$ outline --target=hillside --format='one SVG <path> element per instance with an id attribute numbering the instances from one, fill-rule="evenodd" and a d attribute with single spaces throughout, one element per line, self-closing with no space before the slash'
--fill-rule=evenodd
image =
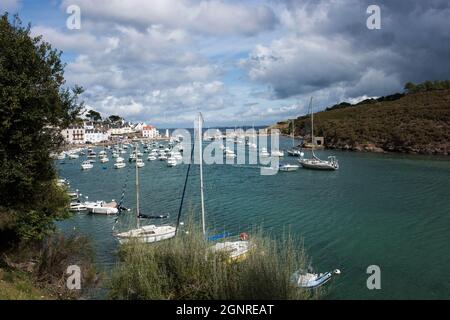
<path id="1" fill-rule="evenodd" d="M 450 151 L 450 89 L 410 93 L 399 96 L 391 102 L 388 98 L 380 101 L 371 100 L 355 105 L 346 104 L 339 108 L 332 108 L 314 114 L 315 136 L 325 136 L 325 147 L 332 149 L 341 149 L 346 150 L 384 152 L 384 151 L 395 152 L 448 155 Z M 295 120 L 295 135 L 308 136 L 310 132 L 310 116 L 303 116 Z M 275 127 L 279 128 L 283 133 L 290 134 L 291 126 L 286 122 L 279 122 Z"/>

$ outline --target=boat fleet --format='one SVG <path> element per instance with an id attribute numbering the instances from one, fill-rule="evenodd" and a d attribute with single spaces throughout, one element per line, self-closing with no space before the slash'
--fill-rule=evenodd
<path id="1" fill-rule="evenodd" d="M 121 245 L 133 239 L 146 243 L 152 243 L 167 240 L 176 236 L 178 226 L 149 224 L 141 225 L 141 219 L 153 219 L 157 217 L 169 217 L 162 214 L 156 216 L 143 214 L 140 209 L 139 170 L 145 166 L 144 158 L 149 162 L 156 161 L 165 161 L 168 168 L 178 166 L 183 158 L 183 148 L 180 140 L 171 140 L 166 144 L 161 144 L 157 142 L 144 142 L 122 143 L 112 146 L 105 147 L 97 153 L 93 148 L 81 148 L 54 155 L 56 160 L 73 159 L 79 159 L 81 155 L 87 158 L 81 162 L 81 170 L 88 170 L 92 169 L 97 159 L 103 164 L 108 163 L 110 156 L 114 161 L 114 169 L 121 169 L 130 166 L 135 167 L 136 181 L 136 226 L 129 230 L 113 233 Z M 208 136 L 198 135 L 199 145 L 204 140 L 210 140 L 221 139 L 244 145 L 251 151 L 257 152 L 260 157 L 298 157 L 299 165 L 290 163 L 280 163 L 278 170 L 286 172 L 296 171 L 301 167 L 306 169 L 325 170 L 336 170 L 340 168 L 336 157 L 330 156 L 327 161 L 319 159 L 314 152 L 314 143 L 312 143 L 311 158 L 306 158 L 303 151 L 294 146 L 294 130 L 292 130 L 293 147 L 287 151 L 275 150 L 270 151 L 265 147 L 260 148 L 247 137 L 237 135 L 233 137 L 227 137 L 219 135 Z M 71 199 L 70 210 L 74 212 L 86 212 L 91 214 L 110 215 L 120 215 L 123 210 L 130 211 L 113 200 L 109 202 L 103 201 L 88 201 L 88 196 L 83 203 L 80 199 L 82 195 L 76 191 L 67 192 Z M 211 251 L 218 252 L 226 252 L 231 260 L 238 261 L 245 258 L 250 251 L 256 249 L 256 244 L 249 240 L 249 236 L 244 231 L 237 240 L 217 241 L 209 247 Z M 339 269 L 323 273 L 316 273 L 311 270 L 298 270 L 292 274 L 290 281 L 299 288 L 314 289 L 326 283 L 335 275 L 341 274 Z M 202 161 L 202 148 L 199 148 L 200 166 L 200 187 L 202 223 L 204 237 L 208 238 L 206 230 Z M 225 158 L 232 159 L 237 158 L 234 148 L 226 147 L 222 143 L 220 147 Z M 311 111 L 311 137 L 314 142 L 312 103 L 312 98 L 310 103 Z M 203 132 L 201 126 L 203 119 L 200 114 L 198 119 L 199 127 L 197 132 Z M 59 184 L 69 187 L 68 181 L 58 180 Z M 128 164 L 126 163 L 125 158 L 129 151 Z M 217 236 L 214 240 L 221 239 L 223 236 Z"/>

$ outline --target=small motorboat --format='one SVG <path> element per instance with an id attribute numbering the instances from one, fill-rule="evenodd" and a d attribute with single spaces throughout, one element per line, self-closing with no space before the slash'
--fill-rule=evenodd
<path id="1" fill-rule="evenodd" d="M 79 155 L 75 153 L 71 153 L 68 155 L 69 159 L 78 159 L 79 157 Z"/>
<path id="2" fill-rule="evenodd" d="M 127 165 L 123 162 L 117 162 L 114 164 L 114 168 L 119 169 L 127 167 L 125 166 Z"/>
<path id="3" fill-rule="evenodd" d="M 269 157 L 270 155 L 270 154 L 267 150 L 266 148 L 262 148 L 260 151 L 260 157 Z"/>
<path id="4" fill-rule="evenodd" d="M 279 166 L 279 170 L 281 171 L 288 172 L 292 171 L 296 171 L 300 168 L 299 167 L 298 165 L 286 164 L 280 164 Z"/>
<path id="5" fill-rule="evenodd" d="M 273 150 L 271 154 L 273 158 L 274 157 L 284 157 L 284 152 L 279 150 Z"/>
<path id="6" fill-rule="evenodd" d="M 100 160 L 101 163 L 105 163 L 109 162 L 109 159 L 105 156 L 106 157 L 102 157 Z"/>
<path id="7" fill-rule="evenodd" d="M 86 208 L 89 213 L 98 214 L 110 215 L 111 214 L 117 214 L 118 212 L 117 203 L 114 201 L 107 203 L 103 201 L 97 201 L 99 202 L 91 203 L 86 203 Z"/>
<path id="8" fill-rule="evenodd" d="M 93 164 L 89 161 L 84 161 L 81 165 L 82 170 L 88 170 L 93 168 Z"/>
<path id="9" fill-rule="evenodd" d="M 143 159 L 138 158 L 136 162 L 136 166 L 139 168 L 141 168 L 145 166 L 145 163 L 141 160 Z"/>
<path id="10" fill-rule="evenodd" d="M 297 149 L 291 149 L 287 150 L 287 152 L 289 156 L 298 157 L 303 157 L 304 155 L 305 154 L 301 151 Z"/>
<path id="11" fill-rule="evenodd" d="M 291 277 L 291 281 L 300 288 L 304 288 L 311 289 L 319 287 L 323 285 L 329 281 L 335 275 L 339 275 L 341 272 L 338 268 L 333 271 L 322 273 L 306 272 L 300 269 L 295 272 Z"/>
<path id="12" fill-rule="evenodd" d="M 158 158 L 155 157 L 157 156 L 152 155 L 148 156 L 147 160 L 150 161 L 154 161 Z"/>
<path id="13" fill-rule="evenodd" d="M 171 157 L 167 159 L 167 166 L 170 167 L 175 167 L 177 164 L 177 160 L 175 158 Z"/>
<path id="14" fill-rule="evenodd" d="M 87 210 L 86 205 L 82 203 L 79 201 L 75 202 L 72 202 L 70 205 L 69 210 L 72 212 L 76 212 L 85 211 Z"/>

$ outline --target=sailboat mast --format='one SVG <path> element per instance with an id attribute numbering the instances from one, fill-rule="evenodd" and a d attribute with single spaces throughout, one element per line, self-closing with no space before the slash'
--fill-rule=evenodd
<path id="1" fill-rule="evenodd" d="M 295 127 L 294 124 L 294 119 L 292 119 L 292 135 L 291 133 L 292 137 L 292 145 L 293 149 L 295 147 L 294 134 Z"/>
<path id="2" fill-rule="evenodd" d="M 139 215 L 140 210 L 139 207 L 139 178 L 137 160 L 137 145 L 136 143 L 135 151 L 136 161 L 135 161 L 136 179 L 136 206 L 137 224 L 137 228 L 141 227 L 140 226 Z"/>
<path id="3" fill-rule="evenodd" d="M 198 120 L 198 143 L 199 143 L 198 147 L 200 166 L 200 187 L 201 203 L 202 225 L 203 236 L 204 235 L 206 235 L 205 224 L 205 215 L 204 200 L 204 196 L 203 175 L 203 169 L 202 165 L 203 161 L 202 154 L 202 124 L 203 120 L 202 115 L 203 114 L 199 113 Z"/>
<path id="4" fill-rule="evenodd" d="M 310 100 L 311 118 L 311 130 L 312 148 L 312 155 L 315 156 L 314 153 L 314 144 L 315 146 L 314 137 L 314 116 L 312 104 L 313 98 L 312 96 Z"/>

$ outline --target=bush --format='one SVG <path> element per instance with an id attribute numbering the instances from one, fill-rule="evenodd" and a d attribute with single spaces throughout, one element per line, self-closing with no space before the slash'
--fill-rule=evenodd
<path id="1" fill-rule="evenodd" d="M 121 261 L 113 272 L 109 287 L 109 294 L 112 299 L 247 299 L 255 300 L 266 299 L 303 299 L 318 298 L 321 293 L 317 290 L 312 292 L 300 289 L 291 284 L 289 280 L 292 273 L 299 268 L 306 268 L 306 256 L 302 246 L 297 247 L 291 237 L 278 241 L 263 236 L 260 231 L 251 241 L 257 245 L 242 262 L 230 261 L 224 253 L 215 253 L 210 250 L 211 243 L 204 240 L 199 228 L 194 225 L 187 228 L 188 233 L 180 232 L 176 238 L 154 244 L 146 244 L 135 242 L 129 243 L 121 247 L 119 254 Z"/>
<path id="2" fill-rule="evenodd" d="M 10 270 L 20 272 L 27 274 L 37 288 L 44 290 L 48 295 L 56 298 L 67 299 L 77 298 L 85 294 L 96 285 L 98 279 L 93 262 L 93 250 L 89 240 L 85 237 L 75 235 L 65 236 L 61 234 L 54 234 L 41 241 L 36 243 L 24 242 L 2 255 L 0 262 Z M 71 265 L 76 265 L 80 267 L 81 271 L 81 278 L 82 290 L 70 290 L 66 287 L 67 273 L 67 267 Z"/>

